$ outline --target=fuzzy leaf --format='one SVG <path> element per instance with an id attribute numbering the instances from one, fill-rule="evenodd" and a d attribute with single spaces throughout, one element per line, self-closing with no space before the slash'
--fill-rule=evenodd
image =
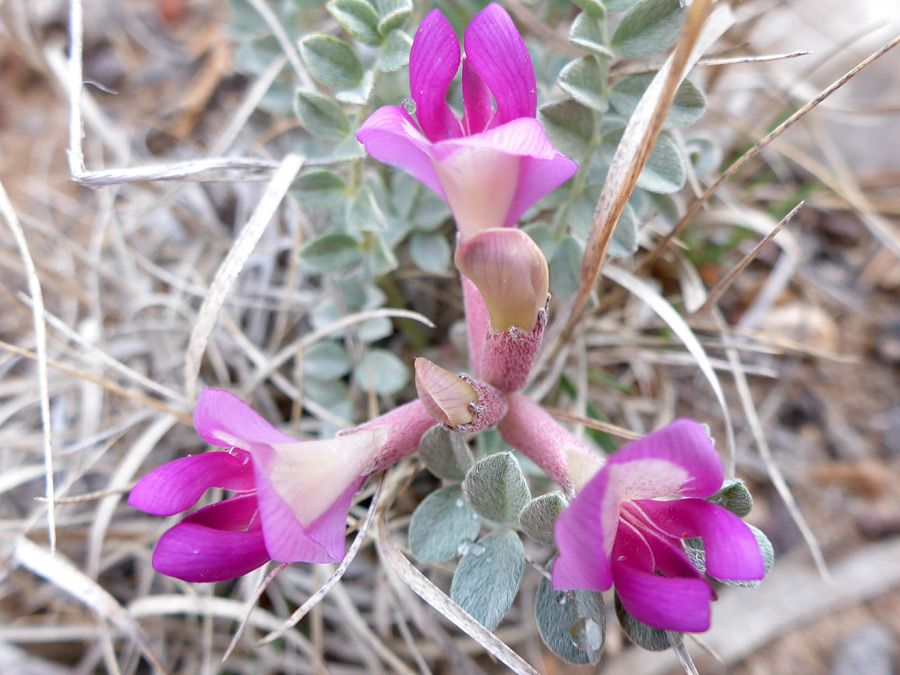
<path id="1" fill-rule="evenodd" d="M 400 29 L 395 29 L 388 34 L 385 46 L 378 58 L 378 67 L 384 72 L 392 72 L 401 69 L 407 65 L 409 61 L 412 39 L 407 33 Z"/>
<path id="2" fill-rule="evenodd" d="M 747 524 L 750 529 L 756 538 L 763 561 L 765 574 L 767 574 L 774 563 L 775 552 L 771 542 L 765 534 L 757 527 Z M 763 582 L 759 581 L 736 581 L 718 580 L 727 585 L 748 588 L 754 588 L 759 586 Z"/>
<path id="3" fill-rule="evenodd" d="M 470 469 L 463 483 L 463 488 L 472 506 L 478 514 L 487 519 L 500 524 L 516 525 L 518 521 L 518 514 L 530 500 L 530 492 L 520 465 L 511 452 L 501 452 L 482 459 Z"/>
<path id="4" fill-rule="evenodd" d="M 661 133 L 653 148 L 646 164 L 638 177 L 637 186 L 650 192 L 665 194 L 671 194 L 681 189 L 686 181 L 686 168 L 684 159 L 677 146 L 670 136 L 666 133 Z M 601 141 L 601 150 L 609 162 L 622 138 L 623 130 L 618 129 L 604 135 Z"/>
<path id="5" fill-rule="evenodd" d="M 607 71 L 606 59 L 602 60 L 595 55 L 589 55 L 568 63 L 560 73 L 558 79 L 559 86 L 578 102 L 598 112 L 603 113 L 608 109 L 609 102 L 605 94 Z"/>
<path id="6" fill-rule="evenodd" d="M 561 492 L 556 491 L 542 495 L 534 499 L 522 509 L 519 515 L 519 524 L 524 533 L 539 543 L 555 547 L 554 530 L 555 522 L 562 511 L 569 503 Z"/>
<path id="7" fill-rule="evenodd" d="M 346 192 L 347 186 L 343 179 L 335 173 L 325 170 L 313 170 L 302 175 L 295 181 L 292 191 L 302 205 L 308 209 L 327 211 L 335 210 L 343 206 L 347 196 Z"/>
<path id="8" fill-rule="evenodd" d="M 559 102 L 546 105 L 539 109 L 538 113 L 540 121 L 551 142 L 563 153 L 572 157 L 582 157 L 589 150 L 594 134 L 594 114 L 591 109 L 572 99 L 567 99 Z"/>
<path id="9" fill-rule="evenodd" d="M 301 56 L 311 75 L 318 81 L 327 86 L 337 90 L 351 90 L 360 86 L 363 81 L 363 67 L 350 46 L 338 39 L 324 34 L 314 34 L 302 39 L 299 44 Z"/>
<path id="10" fill-rule="evenodd" d="M 623 12 L 627 11 L 637 4 L 638 0 L 605 0 L 606 9 L 610 12 Z"/>
<path id="11" fill-rule="evenodd" d="M 505 529 L 488 535 L 478 542 L 470 546 L 460 561 L 451 583 L 451 598 L 489 630 L 493 630 L 507 613 L 518 591 L 525 565 L 524 549 L 517 533 Z"/>
<path id="12" fill-rule="evenodd" d="M 678 87 L 675 97 L 664 124 L 664 128 L 680 128 L 689 126 L 697 122 L 704 114 L 706 107 L 706 99 L 703 93 L 689 80 L 684 80 Z M 639 102 L 656 73 L 642 73 L 623 78 L 612 87 L 609 97 L 611 103 L 618 111 L 628 118 L 632 115 Z"/>
<path id="13" fill-rule="evenodd" d="M 313 134 L 326 140 L 335 141 L 342 140 L 349 136 L 350 130 L 349 120 L 340 108 L 332 100 L 317 93 L 299 90 L 296 95 L 295 104 L 296 113 L 303 127 Z"/>
<path id="14" fill-rule="evenodd" d="M 605 26 L 606 22 L 605 18 L 595 16 L 586 11 L 578 15 L 571 26 L 569 33 L 569 40 L 574 44 L 604 57 L 612 57 L 614 53 L 604 44 Z"/>
<path id="15" fill-rule="evenodd" d="M 396 355 L 383 349 L 375 348 L 369 350 L 355 370 L 355 374 L 361 388 L 365 390 L 374 390 L 377 394 L 384 395 L 395 394 L 408 384 L 410 377 L 409 369 Z"/>
<path id="16" fill-rule="evenodd" d="M 561 240 L 558 244 L 549 263 L 550 273 L 550 287 L 552 296 L 559 301 L 566 302 L 575 294 L 579 286 L 579 272 L 584 252 L 582 244 L 572 237 L 568 236 Z"/>
<path id="17" fill-rule="evenodd" d="M 412 0 L 378 0 L 379 18 L 378 31 L 385 36 L 389 35 L 392 31 L 405 26 L 413 10 Z"/>
<path id="18" fill-rule="evenodd" d="M 615 599 L 615 612 L 623 632 L 638 646 L 649 651 L 664 651 L 683 642 L 683 632 L 666 631 L 651 627 L 639 621 L 627 613 L 617 593 Z"/>
<path id="19" fill-rule="evenodd" d="M 439 233 L 429 233 L 415 232 L 410 239 L 410 254 L 415 265 L 423 271 L 438 274 L 446 271 L 449 265 L 451 256 L 451 250 L 446 237 Z"/>
<path id="20" fill-rule="evenodd" d="M 300 252 L 301 258 L 305 265 L 310 269 L 317 272 L 346 272 L 362 262 L 362 252 L 359 242 L 345 233 L 332 233 L 320 237 L 307 244 Z"/>
<path id="21" fill-rule="evenodd" d="M 739 479 L 727 479 L 721 490 L 705 500 L 724 508 L 741 518 L 747 516 L 751 511 L 753 507 L 753 500 L 751 495 L 744 482 Z"/>
<path id="22" fill-rule="evenodd" d="M 313 345 L 303 353 L 302 369 L 305 376 L 309 376 L 324 380 L 333 380 L 338 379 L 348 374 L 352 368 L 352 360 L 344 346 L 334 341 L 322 341 Z"/>
<path id="23" fill-rule="evenodd" d="M 461 435 L 450 431 L 440 426 L 435 426 L 427 432 L 422 438 L 419 445 L 419 453 L 421 458 L 430 472 L 439 478 L 450 481 L 461 482 L 474 464 L 474 458 L 467 444 Z"/>
<path id="24" fill-rule="evenodd" d="M 610 46 L 616 54 L 628 57 L 640 57 L 649 56 L 663 51 L 672 46 L 677 38 L 685 11 L 680 0 L 643 0 L 630 8 L 618 25 L 610 41 Z"/>
<path id="25" fill-rule="evenodd" d="M 453 485 L 437 490 L 424 499 L 414 511 L 409 525 L 409 544 L 413 553 L 420 562 L 440 562 L 450 560 L 460 555 L 461 549 L 476 538 L 480 529 L 481 521 L 465 499 L 459 485 Z"/>
<path id="26" fill-rule="evenodd" d="M 371 46 L 379 46 L 383 39 L 378 31 L 379 15 L 373 6 L 365 0 L 330 0 L 327 5 L 328 10 L 342 26 L 349 33 L 358 41 Z"/>
<path id="27" fill-rule="evenodd" d="M 544 643 L 559 657 L 571 663 L 581 665 L 597 663 L 602 653 L 606 628 L 606 613 L 602 594 L 588 591 L 579 591 L 569 592 L 552 590 L 551 582 L 546 578 L 541 578 L 535 600 L 535 617 L 539 633 Z"/>

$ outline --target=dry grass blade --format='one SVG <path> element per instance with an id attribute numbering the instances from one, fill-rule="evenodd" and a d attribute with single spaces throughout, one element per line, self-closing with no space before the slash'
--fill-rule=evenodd
<path id="1" fill-rule="evenodd" d="M 691 6 L 674 52 L 650 84 L 626 127 L 621 141 L 616 150 L 594 214 L 580 273 L 580 284 L 563 335 L 566 339 L 581 315 L 599 275 L 616 224 L 657 139 L 678 87 L 690 66 L 698 58 L 706 43 L 718 38 L 732 22 L 730 10 L 722 6 L 715 12 L 715 21 L 711 21 L 705 35 L 701 37 L 712 6 L 711 0 L 696 0 Z"/>
<path id="2" fill-rule="evenodd" d="M 614 436 L 630 440 L 637 440 L 643 437 L 641 435 L 616 425 L 577 415 L 559 409 L 544 407 L 549 414 L 558 419 L 590 428 L 605 432 Z"/>
<path id="3" fill-rule="evenodd" d="M 520 656 L 472 617 L 411 564 L 391 539 L 383 510 L 376 518 L 376 544 L 380 556 L 403 581 L 410 588 L 420 597 L 484 648 L 518 675 L 540 675 L 537 671 Z"/>
<path id="4" fill-rule="evenodd" d="M 666 248 L 698 211 L 720 187 L 784 132 L 862 71 L 900 43 L 900 35 L 882 47 L 823 90 L 748 150 L 737 160 L 709 187 L 689 206 L 685 214 L 678 220 L 669 233 L 665 235 L 647 257 L 642 262 L 638 272 L 646 270 L 655 262 Z"/>
<path id="5" fill-rule="evenodd" d="M 221 308 L 233 284 L 304 162 L 304 158 L 295 154 L 289 154 L 282 161 L 249 221 L 241 231 L 216 273 L 207 295 L 200 309 L 196 323 L 192 332 L 185 358 L 185 389 L 190 402 L 195 399 L 201 359 Z"/>
<path id="6" fill-rule="evenodd" d="M 708 297 L 704 303 L 696 312 L 701 314 L 710 310 L 743 270 L 757 257 L 765 245 L 772 241 L 785 225 L 792 220 L 806 202 L 802 201 L 791 210 L 746 256 L 726 275 L 716 285 L 710 292 Z"/>
<path id="7" fill-rule="evenodd" d="M 794 498 L 789 487 L 773 457 L 755 405 L 745 371 L 737 350 L 729 342 L 724 318 L 719 310 L 715 309 L 712 316 L 717 323 L 726 345 L 726 352 L 739 396 L 753 437 L 765 465 L 771 481 L 804 539 L 822 578 L 828 580 L 830 576 L 822 551 L 812 531 Z"/>
<path id="8" fill-rule="evenodd" d="M 22 259 L 32 303 L 32 312 L 37 363 L 45 474 L 45 495 L 48 502 L 48 535 L 51 551 L 56 551 L 56 531 L 54 493 L 52 435 L 49 397 L 47 339 L 43 297 L 39 278 L 22 229 L 15 211 L 1 182 L 0 185 L 0 212 L 12 233 Z"/>
<path id="9" fill-rule="evenodd" d="M 116 627 L 131 639 L 156 672 L 167 673 L 160 658 L 152 649 L 148 638 L 136 622 L 111 594 L 85 575 L 65 557 L 58 553 L 53 553 L 22 536 L 17 543 L 13 553 L 13 561 L 48 581 L 61 590 L 71 595 Z"/>
<path id="10" fill-rule="evenodd" d="M 355 557 L 366 537 L 375 511 L 380 501 L 385 474 L 381 474 L 377 487 L 366 515 L 355 538 L 338 567 L 328 580 L 276 630 L 267 635 L 258 642 L 260 646 L 270 643 L 280 637 L 303 619 L 310 610 L 322 601 L 329 592 L 340 580 Z"/>
<path id="11" fill-rule="evenodd" d="M 265 591 L 278 574 L 290 564 L 288 563 L 280 563 L 263 579 L 251 597 L 246 604 L 246 611 L 243 618 L 234 634 L 228 647 L 222 657 L 221 662 L 225 663 L 235 648 L 246 627 L 249 622 L 250 616 Z"/>
<path id="12" fill-rule="evenodd" d="M 688 324 L 666 299 L 648 284 L 623 269 L 607 265 L 603 271 L 605 276 L 642 300 L 665 322 L 682 342 L 691 354 L 712 388 L 722 411 L 727 437 L 727 446 L 725 466 L 726 476 L 734 475 L 735 458 L 735 446 L 734 435 L 730 413 L 722 388 L 713 366 L 703 347 Z"/>

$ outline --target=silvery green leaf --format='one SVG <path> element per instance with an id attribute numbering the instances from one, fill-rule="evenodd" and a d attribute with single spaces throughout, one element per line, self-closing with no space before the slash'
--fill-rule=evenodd
<path id="1" fill-rule="evenodd" d="M 353 406 L 346 383 L 342 380 L 320 380 L 314 377 L 306 376 L 303 382 L 303 392 L 306 397 L 325 407 L 335 416 L 347 422 L 339 428 L 344 428 L 352 423 L 354 413 Z M 333 438 L 339 429 L 326 420 L 322 420 L 319 432 L 319 438 Z"/>
<path id="2" fill-rule="evenodd" d="M 300 90 L 296 92 L 295 111 L 303 127 L 313 134 L 326 140 L 337 141 L 344 139 L 350 134 L 350 128 L 349 121 L 341 109 L 330 99 L 317 93 Z"/>
<path id="3" fill-rule="evenodd" d="M 352 199 L 347 202 L 345 217 L 347 228 L 351 231 L 381 231 L 387 228 L 386 218 L 379 206 L 371 188 L 368 184 L 363 184 Z"/>
<path id="4" fill-rule="evenodd" d="M 594 16 L 586 11 L 578 15 L 574 21 L 569 32 L 569 39 L 573 44 L 596 53 L 602 57 L 610 57 L 614 55 L 605 44 L 605 38 L 606 22 L 605 18 Z"/>
<path id="5" fill-rule="evenodd" d="M 707 498 L 706 501 L 720 506 L 742 518 L 748 515 L 751 511 L 753 507 L 753 499 L 743 480 L 733 478 L 726 480 L 721 489 L 713 495 Z"/>
<path id="6" fill-rule="evenodd" d="M 519 463 L 511 452 L 501 452 L 482 459 L 470 469 L 463 483 L 463 489 L 468 497 L 470 503 L 478 514 L 487 519 L 500 524 L 516 525 L 518 521 L 518 514 L 530 500 L 530 491 Z"/>
<path id="7" fill-rule="evenodd" d="M 680 0 L 642 0 L 629 9 L 616 28 L 610 41 L 610 46 L 616 54 L 629 57 L 641 57 L 648 56 L 664 51 L 673 45 L 678 36 L 685 11 Z"/>
<path id="8" fill-rule="evenodd" d="M 601 0 L 573 0 L 573 3 L 584 11 L 583 13 L 601 20 L 605 17 L 606 9 L 604 2 Z"/>
<path id="9" fill-rule="evenodd" d="M 554 232 L 553 228 L 544 223 L 535 223 L 522 228 L 535 242 L 541 250 L 548 261 L 552 258 L 559 243 Z"/>
<path id="10" fill-rule="evenodd" d="M 375 277 L 381 276 L 394 270 L 399 266 L 399 262 L 391 247 L 385 239 L 383 232 L 373 232 L 369 234 L 370 247 L 369 247 L 367 261 L 372 274 Z"/>
<path id="11" fill-rule="evenodd" d="M 755 537 L 763 560 L 765 574 L 767 575 L 773 565 L 775 555 L 773 546 L 767 536 L 757 527 L 747 524 L 747 527 L 751 530 Z M 720 582 L 730 586 L 734 586 L 746 588 L 754 588 L 760 585 L 762 581 L 732 581 L 719 579 Z"/>
<path id="12" fill-rule="evenodd" d="M 566 302 L 575 294 L 579 287 L 579 276 L 583 254 L 583 245 L 569 235 L 559 242 L 549 263 L 551 293 L 557 301 Z"/>
<path id="13" fill-rule="evenodd" d="M 343 90 L 336 92 L 335 98 L 339 101 L 356 105 L 364 105 L 368 102 L 373 90 L 374 84 L 374 73 L 370 70 L 366 70 L 363 74 L 360 84 L 356 87 Z"/>
<path id="14" fill-rule="evenodd" d="M 378 58 L 378 68 L 384 72 L 392 72 L 401 69 L 407 65 L 409 61 L 412 39 L 407 33 L 400 29 L 396 29 L 387 34 L 386 43 L 382 52 Z"/>
<path id="15" fill-rule="evenodd" d="M 407 385 L 410 377 L 408 367 L 394 353 L 378 348 L 370 348 L 354 371 L 360 387 L 365 391 L 374 390 L 377 394 L 384 395 L 395 394 Z"/>
<path id="16" fill-rule="evenodd" d="M 382 37 L 378 32 L 379 17 L 374 7 L 365 0 L 330 0 L 326 6 L 328 10 L 342 26 L 349 33 L 358 41 L 371 46 L 379 46 L 382 42 Z"/>
<path id="17" fill-rule="evenodd" d="M 588 591 L 579 591 L 569 592 L 553 590 L 551 583 L 547 578 L 541 578 L 535 600 L 535 618 L 539 633 L 544 643 L 559 657 L 571 663 L 581 665 L 597 663 L 602 653 L 606 629 L 606 613 L 602 594 Z"/>
<path id="18" fill-rule="evenodd" d="M 446 204 L 447 203 L 431 190 L 421 190 L 412 217 L 415 229 L 428 232 L 435 230 L 441 226 L 451 215 L 449 208 Z"/>
<path id="19" fill-rule="evenodd" d="M 437 490 L 424 499 L 415 510 L 410 521 L 408 540 L 411 550 L 420 562 L 440 562 L 450 560 L 461 554 L 463 549 L 477 537 L 481 524 L 481 520 L 465 499 L 459 485 L 453 485 Z"/>
<path id="20" fill-rule="evenodd" d="M 382 35 L 386 36 L 396 29 L 403 28 L 406 24 L 413 10 L 412 0 L 377 0 L 380 20 L 378 26 L 378 30 Z"/>
<path id="21" fill-rule="evenodd" d="M 519 515 L 519 524 L 523 532 L 531 538 L 540 543 L 555 547 L 554 530 L 555 523 L 560 513 L 568 506 L 568 502 L 561 492 L 556 491 L 539 496 L 534 499 L 522 509 Z"/>
<path id="22" fill-rule="evenodd" d="M 559 86 L 578 102 L 600 113 L 606 112 L 609 103 L 605 93 L 607 76 L 607 64 L 605 59 L 599 58 L 595 55 L 589 55 L 575 60 L 566 65 L 559 74 L 558 80 Z"/>
<path id="23" fill-rule="evenodd" d="M 295 182 L 292 188 L 293 194 L 304 207 L 315 210 L 334 210 L 344 205 L 346 197 L 346 184 L 340 176 L 330 171 L 324 170 L 314 170 L 302 174 Z"/>
<path id="24" fill-rule="evenodd" d="M 568 99 L 546 105 L 540 108 L 538 112 L 540 121 L 550 141 L 563 153 L 572 157 L 582 157 L 589 150 L 594 134 L 594 114 L 592 110 L 572 99 Z"/>
<path id="25" fill-rule="evenodd" d="M 616 223 L 611 240 L 609 245 L 608 254 L 611 258 L 617 258 L 628 257 L 636 253 L 639 247 L 638 240 L 639 233 L 638 222 L 634 212 L 630 205 L 626 204 Z"/>
<path id="26" fill-rule="evenodd" d="M 409 218 L 410 214 L 419 194 L 422 184 L 404 172 L 400 171 L 392 171 L 390 178 L 390 198 L 392 202 L 393 210 L 398 217 L 405 220 Z"/>
<path id="27" fill-rule="evenodd" d="M 723 157 L 722 150 L 719 144 L 709 136 L 698 136 L 687 140 L 686 145 L 686 149 L 695 172 L 699 176 L 705 176 L 715 171 L 721 164 Z"/>
<path id="28" fill-rule="evenodd" d="M 466 442 L 459 433 L 449 431 L 438 424 L 423 435 L 419 445 L 419 454 L 429 471 L 436 476 L 444 480 L 460 482 L 465 478 L 466 474 L 474 464 L 474 458 Z"/>
<path id="29" fill-rule="evenodd" d="M 393 334 L 393 325 L 388 317 L 377 317 L 366 321 L 360 324 L 357 330 L 357 334 L 360 340 L 367 343 L 376 342 Z"/>
<path id="30" fill-rule="evenodd" d="M 686 170 L 684 159 L 677 146 L 670 136 L 664 132 L 659 137 L 651 152 L 646 164 L 638 178 L 637 183 L 638 187 L 653 193 L 670 194 L 676 192 L 682 188 L 686 181 Z M 623 131 L 621 129 L 605 134 L 601 140 L 601 150 L 610 161 L 621 139 Z"/>
<path id="31" fill-rule="evenodd" d="M 704 114 L 706 107 L 706 99 L 703 93 L 689 80 L 685 79 L 678 87 L 673 103 L 668 113 L 664 124 L 664 128 L 680 128 L 689 126 L 697 122 Z M 623 115 L 630 117 L 653 79 L 657 73 L 643 73 L 628 76 L 614 84 L 609 95 L 610 103 Z"/>
<path id="32" fill-rule="evenodd" d="M 617 593 L 615 599 L 615 612 L 624 633 L 638 646 L 649 651 L 664 651 L 679 644 L 683 641 L 683 633 L 675 631 L 665 631 L 651 627 L 639 621 L 627 613 Z"/>
<path id="33" fill-rule="evenodd" d="M 335 162 L 348 162 L 366 157 L 365 147 L 357 140 L 355 136 L 352 135 L 337 144 L 333 149 L 331 153 L 331 159 Z"/>
<path id="34" fill-rule="evenodd" d="M 302 369 L 305 376 L 309 376 L 324 380 L 332 380 L 341 378 L 349 373 L 352 367 L 352 361 L 346 349 L 342 344 L 332 341 L 322 341 L 313 345 L 303 353 Z"/>
<path id="35" fill-rule="evenodd" d="M 337 90 L 351 90 L 361 86 L 363 79 L 363 66 L 349 45 L 338 39 L 324 34 L 315 34 L 303 38 L 299 44 L 300 54 L 310 73 L 316 80 L 327 86 Z"/>
<path id="36" fill-rule="evenodd" d="M 425 272 L 436 273 L 441 273 L 446 271 L 449 265 L 451 257 L 451 249 L 446 237 L 439 233 L 430 233 L 416 232 L 411 236 L 409 247 L 411 257 L 415 265 Z"/>
<path id="37" fill-rule="evenodd" d="M 451 598 L 489 630 L 493 630 L 507 613 L 518 591 L 525 565 L 525 556 L 521 541 L 516 532 L 505 529 L 488 535 L 478 542 L 470 546 L 460 561 L 451 583 Z"/>
<path id="38" fill-rule="evenodd" d="M 321 236 L 309 243 L 300 251 L 301 259 L 306 267 L 317 272 L 344 272 L 350 270 L 362 261 L 362 250 L 358 241 L 346 234 L 340 233 L 332 233 Z"/>

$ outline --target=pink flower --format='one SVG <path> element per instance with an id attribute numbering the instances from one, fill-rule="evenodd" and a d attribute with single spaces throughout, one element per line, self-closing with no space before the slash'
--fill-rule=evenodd
<path id="1" fill-rule="evenodd" d="M 197 403 L 194 418 L 195 429 L 205 441 L 228 450 L 189 456 L 161 466 L 141 479 L 129 495 L 129 505 L 154 515 L 170 516 L 191 508 L 208 488 L 216 487 L 235 492 L 234 496 L 196 511 L 163 534 L 153 554 L 153 567 L 161 573 L 185 580 L 210 582 L 236 578 L 270 561 L 323 563 L 338 561 L 344 557 L 346 521 L 352 499 L 366 477 L 416 450 L 422 435 L 435 423 L 417 400 L 331 440 L 299 441 L 278 431 L 242 401 L 224 390 L 204 389 Z"/>
<path id="2" fill-rule="evenodd" d="M 377 110 L 362 126 L 356 136 L 374 158 L 407 172 L 440 195 L 449 204 L 463 240 L 484 228 L 512 226 L 529 207 L 571 177 L 577 169 L 576 164 L 553 148 L 536 119 L 537 102 L 535 72 L 523 41 L 507 13 L 498 4 L 490 4 L 471 21 L 464 35 L 465 57 L 462 61 L 463 118 L 461 122 L 446 103 L 447 91 L 459 68 L 461 60 L 458 39 L 446 18 L 435 9 L 421 23 L 411 50 L 409 75 L 417 123 L 402 107 L 388 106 Z"/>
<path id="3" fill-rule="evenodd" d="M 560 516 L 554 532 L 560 553 L 552 569 L 554 589 L 604 591 L 614 585 L 626 611 L 637 620 L 661 630 L 702 632 L 710 626 L 710 602 L 716 597 L 709 583 L 685 555 L 681 542 L 690 538 L 701 537 L 706 554 L 706 571 L 711 578 L 729 581 L 756 581 L 764 577 L 764 565 L 754 534 L 735 514 L 704 500 L 723 486 L 723 469 L 712 442 L 700 424 L 683 418 L 614 453 Z"/>

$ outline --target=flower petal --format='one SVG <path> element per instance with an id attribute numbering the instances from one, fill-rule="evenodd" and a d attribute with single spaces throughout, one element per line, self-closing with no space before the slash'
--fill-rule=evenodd
<path id="1" fill-rule="evenodd" d="M 212 582 L 237 578 L 261 566 L 271 559 L 265 547 L 261 530 L 257 528 L 243 530 L 252 519 L 257 509 L 256 500 L 252 495 L 230 499 L 200 510 L 163 534 L 153 554 L 152 562 L 154 569 L 163 574 L 191 582 Z"/>
<path id="2" fill-rule="evenodd" d="M 471 62 L 474 69 L 492 92 L 497 102 L 497 111 L 491 124 L 496 127 L 518 118 L 527 117 L 534 118 L 536 114 L 537 95 L 534 68 L 523 40 L 509 16 L 499 5 L 492 3 L 472 19 L 464 34 L 464 47 L 466 56 Z"/>
<path id="3" fill-rule="evenodd" d="M 237 397 L 227 391 L 207 388 L 201 392 L 196 405 L 194 416 L 194 424 L 198 433 L 205 441 L 216 446 L 229 448 L 234 447 L 249 451 L 254 443 L 276 443 L 295 442 L 293 438 L 279 431 L 249 406 Z"/>
<path id="4" fill-rule="evenodd" d="M 464 106 L 463 128 L 465 135 L 470 135 L 484 131 L 488 126 L 494 114 L 493 102 L 490 90 L 471 65 L 471 61 L 464 56 L 462 63 L 462 87 Z"/>
<path id="5" fill-rule="evenodd" d="M 461 135 L 462 129 L 460 123 L 446 102 L 448 89 L 459 68 L 460 60 L 459 42 L 449 22 L 438 9 L 430 12 L 421 23 L 414 39 L 410 54 L 409 75 L 411 95 L 416 104 L 416 117 L 427 138 L 433 142 Z"/>
<path id="6" fill-rule="evenodd" d="M 208 488 L 217 487 L 237 491 L 250 490 L 254 486 L 252 465 L 246 452 L 237 449 L 231 452 L 211 452 L 182 458 L 158 467 L 143 477 L 131 491 L 128 500 L 130 506 L 156 516 L 169 516 L 186 510 L 195 504 Z"/>
<path id="7" fill-rule="evenodd" d="M 623 525 L 619 531 L 613 551 L 612 575 L 616 590 L 626 611 L 636 619 L 648 625 L 662 630 L 700 632 L 708 630 L 710 622 L 710 603 L 714 596 L 712 589 L 699 573 L 682 555 L 660 539 L 653 537 L 650 543 L 632 529 Z"/>
<path id="8" fill-rule="evenodd" d="M 337 561 L 343 559 L 346 549 L 346 525 L 349 512 L 352 501 L 365 479 L 361 477 L 350 485 L 347 489 L 306 531 L 309 538 L 321 546 L 332 560 Z"/>
<path id="9" fill-rule="evenodd" d="M 700 499 L 685 499 L 663 502 L 644 500 L 637 503 L 653 520 L 655 524 L 675 538 L 682 539 L 701 537 L 706 555 L 706 570 L 713 578 L 730 581 L 755 581 L 764 578 L 765 569 L 756 539 L 750 529 L 740 518 L 723 508 Z"/>
<path id="10" fill-rule="evenodd" d="M 365 146 L 366 150 L 373 158 L 406 172 L 446 199 L 445 195 L 431 160 L 432 145 L 422 134 L 402 109 L 394 106 L 386 106 L 375 111 L 365 122 L 356 134 L 358 140 Z"/>

